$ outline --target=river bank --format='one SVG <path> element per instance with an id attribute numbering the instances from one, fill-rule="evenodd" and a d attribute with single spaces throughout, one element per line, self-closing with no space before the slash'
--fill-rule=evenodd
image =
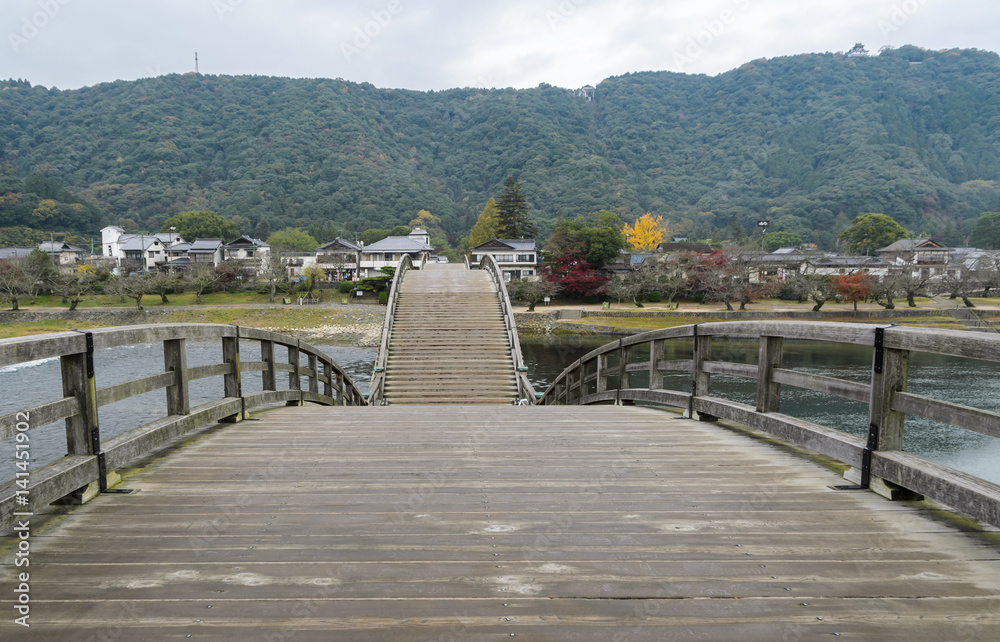
<path id="1" fill-rule="evenodd" d="M 130 308 L 81 308 L 75 311 L 25 308 L 16 312 L 0 311 L 0 338 L 112 326 L 166 323 L 225 323 L 295 334 L 311 341 L 331 341 L 367 347 L 377 346 L 380 340 L 385 308 L 380 306 L 334 303 L 303 306 L 267 304 L 148 306 L 142 311 Z M 522 308 L 514 314 L 519 333 L 528 336 L 576 335 L 623 336 L 651 330 L 688 324 L 723 321 L 784 319 L 812 321 L 876 323 L 956 329 L 965 327 L 949 312 L 956 307 L 950 300 L 920 300 L 919 307 L 888 310 L 872 305 L 861 305 L 856 313 L 850 305 L 836 304 L 826 306 L 819 312 L 811 312 L 811 305 L 777 301 L 762 302 L 745 311 L 726 311 L 721 304 L 686 304 L 686 309 L 672 309 L 666 305 L 650 305 L 642 309 L 622 306 L 606 308 L 601 305 L 567 305 L 540 307 L 531 313 Z M 977 300 L 977 314 L 1000 325 L 1000 299 Z"/>

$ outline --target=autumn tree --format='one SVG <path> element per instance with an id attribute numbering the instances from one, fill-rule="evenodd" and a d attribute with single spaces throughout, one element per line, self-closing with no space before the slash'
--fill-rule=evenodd
<path id="1" fill-rule="evenodd" d="M 838 298 L 847 302 L 853 303 L 854 311 L 858 311 L 857 303 L 873 295 L 874 290 L 874 286 L 870 275 L 863 273 L 853 273 L 848 275 L 835 276 L 832 280 L 832 286 L 837 294 Z"/>
<path id="2" fill-rule="evenodd" d="M 563 255 L 556 258 L 546 269 L 546 273 L 544 277 L 557 284 L 561 291 L 568 296 L 576 298 L 584 298 L 601 295 L 605 292 L 608 278 L 591 268 L 585 259 L 570 255 Z"/>
<path id="3" fill-rule="evenodd" d="M 840 234 L 838 238 L 844 241 L 848 252 L 856 254 L 872 253 L 908 236 L 906 230 L 894 220 L 885 214 L 877 213 L 870 213 L 855 218 L 851 225 Z"/>
<path id="4" fill-rule="evenodd" d="M 499 214 L 495 200 L 490 198 L 472 230 L 469 237 L 468 244 L 471 247 L 475 247 L 494 238 L 498 238 Z"/>
<path id="5" fill-rule="evenodd" d="M 545 252 L 550 261 L 568 257 L 584 260 L 591 269 L 600 270 L 619 256 L 620 252 L 627 247 L 627 242 L 623 229 L 623 223 L 616 213 L 602 210 L 586 216 L 559 222 L 546 247 Z"/>
<path id="6" fill-rule="evenodd" d="M 525 198 L 520 190 L 520 184 L 509 175 L 496 203 L 498 220 L 496 234 L 498 238 L 512 239 L 533 238 L 536 234 L 536 226 L 528 214 L 529 207 Z"/>
<path id="7" fill-rule="evenodd" d="M 625 225 L 623 231 L 631 247 L 638 251 L 650 251 L 658 247 L 663 240 L 664 234 L 664 228 L 662 216 L 653 216 L 649 212 L 642 216 L 631 226 Z"/>

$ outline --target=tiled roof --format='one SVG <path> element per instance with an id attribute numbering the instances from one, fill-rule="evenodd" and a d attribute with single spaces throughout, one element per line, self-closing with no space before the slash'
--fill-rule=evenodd
<path id="1" fill-rule="evenodd" d="M 377 252 L 411 252 L 432 251 L 433 247 L 404 236 L 390 236 L 363 248 L 362 251 L 366 253 Z"/>

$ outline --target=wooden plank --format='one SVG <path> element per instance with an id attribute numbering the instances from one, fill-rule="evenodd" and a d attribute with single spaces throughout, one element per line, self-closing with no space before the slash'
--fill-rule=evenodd
<path id="1" fill-rule="evenodd" d="M 870 385 L 819 375 L 784 369 L 774 369 L 774 381 L 778 383 L 838 396 L 847 399 L 866 403 L 870 401 L 871 390 Z"/>
<path id="2" fill-rule="evenodd" d="M 62 399 L 5 415 L 0 417 L 0 439 L 6 439 L 12 437 L 18 432 L 17 427 L 18 423 L 27 423 L 30 430 L 74 416 L 79 412 L 79 405 L 75 397 L 67 397 Z"/>
<path id="3" fill-rule="evenodd" d="M 750 365 L 718 361 L 704 361 L 702 365 L 702 370 L 706 373 L 733 376 L 756 379 L 758 375 L 758 369 L 756 365 Z"/>
<path id="4" fill-rule="evenodd" d="M 163 372 L 99 389 L 97 391 L 97 406 L 102 406 L 120 401 L 128 398 L 174 385 L 177 376 L 175 372 Z"/>
<path id="5" fill-rule="evenodd" d="M 903 392 L 894 392 L 892 400 L 892 408 L 897 411 L 956 426 L 994 437 L 1000 437 L 1000 414 L 952 403 Z"/>
<path id="6" fill-rule="evenodd" d="M 221 363 L 202 366 L 189 367 L 188 372 L 188 380 L 191 381 L 210 377 L 228 375 L 232 369 L 232 364 L 226 363 Z"/>
<path id="7" fill-rule="evenodd" d="M 907 503 L 890 503 L 871 493 L 832 492 L 839 475 L 764 441 L 648 408 L 596 407 L 430 406 L 331 409 L 310 406 L 271 411 L 244 422 L 207 431 L 184 447 L 125 476 L 133 495 L 107 495 L 34 524 L 32 534 L 32 598 L 44 614 L 31 634 L 41 639 L 112 636 L 124 639 L 186 638 L 400 639 L 637 639 L 769 640 L 839 634 L 857 639 L 993 639 L 1000 635 L 1000 551 L 993 541 Z M 0 565 L 0 586 L 8 591 L 13 565 Z M 8 618 L 0 622 L 0 636 L 20 632 Z"/>

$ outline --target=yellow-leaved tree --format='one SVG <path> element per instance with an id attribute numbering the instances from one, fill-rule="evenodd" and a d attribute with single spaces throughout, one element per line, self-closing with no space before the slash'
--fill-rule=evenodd
<path id="1" fill-rule="evenodd" d="M 649 251 L 654 249 L 663 241 L 664 233 L 662 216 L 654 216 L 650 213 L 647 213 L 635 221 L 634 225 L 630 226 L 626 224 L 624 228 L 624 232 L 632 248 L 639 251 Z"/>
<path id="2" fill-rule="evenodd" d="M 494 199 L 490 198 L 470 234 L 468 245 L 474 247 L 491 240 L 498 235 L 499 216 L 496 204 Z"/>

